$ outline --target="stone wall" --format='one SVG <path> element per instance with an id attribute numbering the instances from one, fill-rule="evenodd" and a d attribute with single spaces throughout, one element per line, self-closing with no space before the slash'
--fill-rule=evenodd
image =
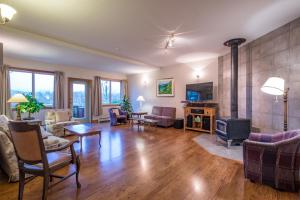
<path id="1" fill-rule="evenodd" d="M 276 101 L 274 96 L 263 93 L 260 89 L 264 82 L 271 76 L 278 76 L 284 78 L 286 82 L 286 87 L 290 88 L 289 97 L 289 129 L 295 129 L 300 128 L 300 18 L 299 18 L 243 46 L 239 50 L 239 117 L 244 117 L 251 118 L 253 126 L 261 129 L 261 131 L 275 132 L 283 129 L 283 108 L 282 97 L 278 97 L 278 101 Z M 230 65 L 231 67 L 230 53 L 219 58 L 219 71 L 219 88 L 223 88 L 219 95 L 221 111 L 222 116 L 230 116 Z"/>

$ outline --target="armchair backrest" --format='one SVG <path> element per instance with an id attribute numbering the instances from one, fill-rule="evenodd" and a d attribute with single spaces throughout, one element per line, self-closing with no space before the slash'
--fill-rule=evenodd
<path id="1" fill-rule="evenodd" d="M 15 149 L 16 154 L 19 160 L 21 160 L 25 163 L 34 164 L 43 162 L 43 160 L 45 160 L 46 156 L 45 149 L 39 125 L 30 125 L 26 122 L 10 121 L 8 125 L 9 127 L 10 132 L 12 141 Z"/>
<path id="2" fill-rule="evenodd" d="M 251 133 L 249 137 L 249 140 L 254 141 L 269 143 L 273 143 L 278 142 L 285 140 L 291 139 L 292 138 L 296 138 L 296 136 L 300 137 L 300 130 L 290 130 L 292 131 L 280 132 L 274 134 L 268 133 Z"/>

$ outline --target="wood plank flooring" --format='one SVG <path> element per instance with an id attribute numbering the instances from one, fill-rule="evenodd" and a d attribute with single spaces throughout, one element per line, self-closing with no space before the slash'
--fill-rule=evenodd
<path id="1" fill-rule="evenodd" d="M 270 187 L 252 183 L 244 179 L 242 163 L 211 155 L 191 140 L 199 133 L 191 132 L 185 132 L 171 128 L 166 129 L 162 128 L 142 130 L 138 132 L 136 128 L 132 129 L 125 125 L 111 128 L 108 124 L 103 124 L 102 142 L 102 148 L 98 150 L 98 136 L 87 137 L 83 139 L 83 150 L 80 154 L 79 144 L 75 148 L 80 155 L 81 161 L 80 181 L 82 185 L 82 189 L 76 190 L 75 176 L 49 190 L 48 199 L 61 199 L 65 200 L 72 199 L 104 200 L 115 199 L 134 199 L 141 200 L 145 199 L 174 200 L 189 199 L 212 200 L 216 199 L 229 200 L 285 200 L 300 199 L 299 193 L 292 193 L 282 192 L 275 190 Z M 24 199 L 32 200 L 41 198 L 42 191 L 42 178 L 37 178 L 25 186 Z M 18 183 L 11 184 L 0 182 L 0 200 L 17 199 Z M 59 172 L 63 174 L 72 169 L 66 168 Z"/>

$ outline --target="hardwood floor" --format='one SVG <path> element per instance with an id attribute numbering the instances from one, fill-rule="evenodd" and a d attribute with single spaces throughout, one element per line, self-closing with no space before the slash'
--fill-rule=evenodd
<path id="1" fill-rule="evenodd" d="M 300 199 L 298 193 L 292 193 L 282 192 L 275 190 L 270 187 L 252 183 L 243 177 L 243 166 L 241 163 L 212 155 L 207 152 L 191 140 L 199 133 L 191 132 L 184 133 L 182 130 L 158 128 L 155 132 L 153 128 L 138 132 L 137 129 L 132 130 L 129 126 L 121 126 L 110 128 L 108 124 L 103 124 L 102 141 L 102 147 L 99 151 L 98 144 L 98 136 L 87 137 L 83 139 L 83 151 L 80 153 L 80 146 L 76 145 L 77 152 L 81 155 L 81 162 L 80 181 L 82 185 L 81 189 L 76 190 L 75 178 L 71 178 L 61 183 L 49 190 L 48 199 L 86 199 L 91 200 L 106 199 L 181 199 L 199 199 L 204 200 L 208 199 L 237 200 L 243 199 L 248 200 L 279 200 Z M 24 199 L 32 200 L 41 198 L 42 182 L 42 178 L 37 178 L 25 186 Z M 10 184 L 0 182 L 0 200 L 17 199 L 18 183 Z M 60 171 L 62 174 L 67 172 L 70 168 L 66 168 Z"/>

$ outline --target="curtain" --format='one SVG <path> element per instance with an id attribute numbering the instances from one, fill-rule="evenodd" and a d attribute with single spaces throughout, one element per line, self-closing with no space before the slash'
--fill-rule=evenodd
<path id="1" fill-rule="evenodd" d="M 55 72 L 54 85 L 55 89 L 54 90 L 54 107 L 57 109 L 63 109 L 64 107 L 64 73 L 62 72 Z"/>
<path id="2" fill-rule="evenodd" d="M 0 85 L 1 89 L 0 90 L 0 114 L 3 114 L 10 118 L 11 118 L 12 114 L 9 103 L 7 103 L 7 101 L 10 97 L 10 89 L 9 72 L 9 66 L 7 65 L 3 65 L 0 69 Z"/>
<path id="3" fill-rule="evenodd" d="M 122 100 L 124 96 L 128 97 L 128 84 L 127 80 L 122 80 L 121 83 L 121 98 Z"/>
<path id="4" fill-rule="evenodd" d="M 100 116 L 102 113 L 102 94 L 101 81 L 101 77 L 95 76 L 94 81 L 94 85 L 93 90 L 94 88 L 93 95 L 93 103 L 92 108 L 94 117 L 95 116 Z"/>

